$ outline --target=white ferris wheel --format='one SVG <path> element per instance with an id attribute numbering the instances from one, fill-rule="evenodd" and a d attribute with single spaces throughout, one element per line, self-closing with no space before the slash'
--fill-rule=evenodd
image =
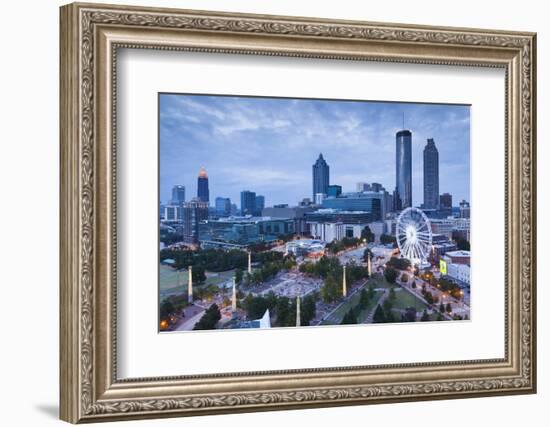
<path id="1" fill-rule="evenodd" d="M 396 226 L 396 237 L 400 252 L 402 256 L 410 260 L 412 266 L 422 264 L 426 262 L 432 248 L 432 233 L 430 221 L 424 213 L 419 208 L 409 207 L 402 211 L 398 218 Z"/>

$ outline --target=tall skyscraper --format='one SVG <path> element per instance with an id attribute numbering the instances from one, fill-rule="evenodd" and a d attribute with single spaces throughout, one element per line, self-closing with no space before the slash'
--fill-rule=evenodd
<path id="1" fill-rule="evenodd" d="M 230 198 L 218 197 L 216 197 L 215 202 L 215 206 L 216 212 L 218 215 L 225 216 L 229 216 L 231 213 L 231 202 Z"/>
<path id="2" fill-rule="evenodd" d="M 424 200 L 423 207 L 427 209 L 437 209 L 439 205 L 439 157 L 437 148 L 433 139 L 429 138 L 423 152 L 423 180 Z"/>
<path id="3" fill-rule="evenodd" d="M 199 222 L 208 219 L 208 203 L 202 201 L 194 198 L 192 201 L 183 203 L 182 212 L 183 210 L 183 233 L 184 241 L 190 243 L 199 243 Z"/>
<path id="4" fill-rule="evenodd" d="M 257 195 L 255 198 L 254 211 L 254 215 L 259 216 L 261 216 L 262 210 L 264 209 L 265 205 L 265 197 L 262 195 Z"/>
<path id="5" fill-rule="evenodd" d="M 400 199 L 399 207 L 402 209 L 412 206 L 412 133 L 408 130 L 402 130 L 396 133 L 396 182 L 397 194 Z"/>
<path id="6" fill-rule="evenodd" d="M 398 192 L 397 187 L 396 187 L 393 192 L 392 197 L 392 210 L 395 212 L 399 211 L 402 209 L 401 206 L 401 199 Z"/>
<path id="7" fill-rule="evenodd" d="M 255 211 L 256 205 L 256 193 L 248 190 L 241 191 L 241 215 L 253 215 Z"/>
<path id="8" fill-rule="evenodd" d="M 452 210 L 452 195 L 448 193 L 443 193 L 445 194 L 440 195 L 440 210 L 444 210 L 445 211 L 449 214 L 451 214 Z"/>
<path id="9" fill-rule="evenodd" d="M 198 177 L 197 192 L 197 198 L 201 201 L 209 204 L 209 193 L 208 176 L 204 167 L 201 167 Z"/>
<path id="10" fill-rule="evenodd" d="M 181 205 L 184 201 L 185 203 L 185 186 L 181 185 L 175 185 L 172 189 L 172 198 L 171 203 L 175 205 Z"/>
<path id="11" fill-rule="evenodd" d="M 313 176 L 313 200 L 316 200 L 316 195 L 320 193 L 326 195 L 328 192 L 330 171 L 329 166 L 326 162 L 321 153 L 312 168 Z"/>

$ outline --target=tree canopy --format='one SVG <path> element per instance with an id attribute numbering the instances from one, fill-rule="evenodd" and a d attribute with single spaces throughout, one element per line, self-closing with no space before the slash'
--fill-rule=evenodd
<path id="1" fill-rule="evenodd" d="M 205 312 L 199 321 L 194 325 L 194 330 L 204 330 L 215 329 L 218 322 L 221 318 L 221 314 L 219 308 L 216 304 L 212 304 Z"/>
<path id="2" fill-rule="evenodd" d="M 349 309 L 347 313 L 344 316 L 341 322 L 342 325 L 349 324 L 356 324 L 358 323 L 357 318 L 354 312 L 354 310 L 350 309 Z"/>
<path id="3" fill-rule="evenodd" d="M 384 271 L 384 276 L 387 282 L 392 284 L 396 281 L 398 273 L 394 268 L 390 267 L 386 267 Z"/>
<path id="4" fill-rule="evenodd" d="M 391 257 L 389 261 L 386 264 L 386 266 L 392 267 L 398 270 L 408 270 L 409 267 L 411 267 L 411 261 L 405 258 L 395 257 Z"/>
<path id="5" fill-rule="evenodd" d="M 361 239 L 365 239 L 367 243 L 369 243 L 374 242 L 375 238 L 375 236 L 368 225 L 364 227 L 361 232 Z"/>

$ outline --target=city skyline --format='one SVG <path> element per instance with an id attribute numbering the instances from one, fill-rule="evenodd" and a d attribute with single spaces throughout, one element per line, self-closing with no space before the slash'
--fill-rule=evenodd
<path id="1" fill-rule="evenodd" d="M 162 94 L 159 105 L 161 149 L 160 198 L 163 203 L 170 202 L 173 185 L 185 185 L 188 200 L 197 195 L 196 181 L 199 170 L 203 167 L 208 171 L 211 202 L 217 197 L 229 197 L 232 203 L 239 203 L 241 190 L 249 190 L 265 196 L 265 206 L 284 203 L 295 205 L 304 198 L 311 197 L 311 168 L 321 152 L 331 169 L 330 185 L 342 185 L 344 192 L 354 192 L 358 182 L 379 182 L 391 193 L 395 186 L 395 134 L 401 127 L 405 116 L 405 127 L 412 131 L 412 175 L 413 205 L 418 207 L 423 201 L 423 150 L 428 138 L 435 138 L 440 152 L 440 191 L 452 193 L 454 201 L 469 200 L 469 107 L 460 105 L 418 104 L 354 101 L 301 100 L 292 99 L 231 97 Z"/>

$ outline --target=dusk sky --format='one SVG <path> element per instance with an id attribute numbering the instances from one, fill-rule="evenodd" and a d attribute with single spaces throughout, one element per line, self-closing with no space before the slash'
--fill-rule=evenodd
<path id="1" fill-rule="evenodd" d="M 216 197 L 229 197 L 240 209 L 240 191 L 249 190 L 265 196 L 266 206 L 283 203 L 295 205 L 305 197 L 312 197 L 312 166 L 321 152 L 330 167 L 330 184 L 342 185 L 344 193 L 355 191 L 357 182 L 380 182 L 391 194 L 395 186 L 395 133 L 402 128 L 404 114 L 406 128 L 412 131 L 413 204 L 418 207 L 423 201 L 423 151 L 427 138 L 433 138 L 439 151 L 440 193 L 449 192 L 453 197 L 453 205 L 457 206 L 461 199 L 470 200 L 470 106 L 452 105 L 352 101 L 310 100 L 167 94 L 161 94 L 160 101 L 160 199 L 163 203 L 170 202 L 172 187 L 178 183 L 186 186 L 186 201 L 197 195 L 197 177 L 201 166 L 205 167 L 209 177 L 210 203 L 214 205 Z"/>

